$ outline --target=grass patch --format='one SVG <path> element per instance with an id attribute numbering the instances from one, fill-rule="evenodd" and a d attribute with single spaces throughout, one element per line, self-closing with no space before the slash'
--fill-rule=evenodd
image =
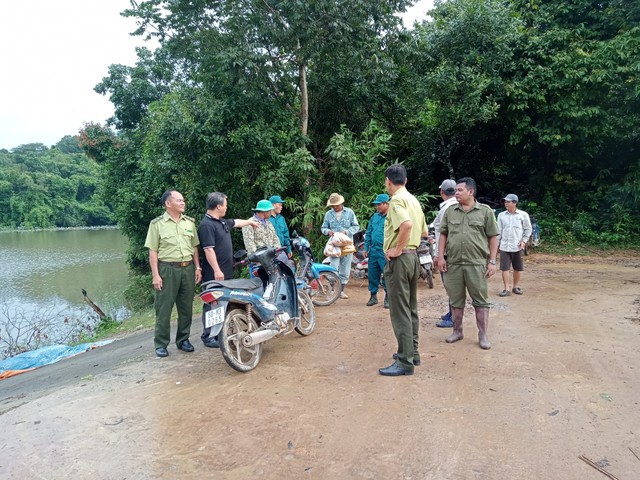
<path id="1" fill-rule="evenodd" d="M 88 342 L 101 340 L 117 336 L 129 334 L 142 330 L 153 329 L 155 325 L 155 312 L 153 308 L 149 308 L 141 311 L 136 312 L 130 317 L 120 322 L 110 322 L 106 323 L 89 338 L 84 341 Z M 193 317 L 199 317 L 201 313 L 203 303 L 197 295 L 193 302 Z M 174 329 L 177 318 L 177 312 L 174 306 L 171 318 L 171 322 Z M 196 318 L 191 329 L 197 329 L 198 321 Z"/>

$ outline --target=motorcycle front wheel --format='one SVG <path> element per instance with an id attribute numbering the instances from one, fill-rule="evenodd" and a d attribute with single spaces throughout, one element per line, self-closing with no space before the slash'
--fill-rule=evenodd
<path id="1" fill-rule="evenodd" d="M 338 274 L 332 271 L 327 271 L 319 273 L 319 278 L 311 281 L 311 285 L 313 293 L 312 298 L 313 304 L 319 306 L 328 306 L 335 302 L 339 297 L 341 290 L 341 282 Z"/>
<path id="2" fill-rule="evenodd" d="M 221 332 L 219 334 L 220 349 L 223 357 L 230 367 L 240 372 L 246 372 L 251 370 L 257 366 L 261 357 L 262 347 L 262 343 L 248 347 L 244 346 L 242 340 L 244 336 L 257 330 L 258 326 L 254 319 L 247 316 L 246 311 L 241 309 L 233 309 L 228 312 L 225 318 Z"/>
<path id="3" fill-rule="evenodd" d="M 295 328 L 296 332 L 304 336 L 310 335 L 313 331 L 315 326 L 315 309 L 310 297 L 305 291 L 300 290 L 298 291 L 299 311 L 299 316 L 300 316 L 298 324 Z"/>

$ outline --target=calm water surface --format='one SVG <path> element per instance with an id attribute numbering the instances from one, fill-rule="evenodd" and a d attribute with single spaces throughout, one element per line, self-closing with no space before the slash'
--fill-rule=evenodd
<path id="1" fill-rule="evenodd" d="M 61 230 L 0 232 L 0 310 L 27 314 L 46 311 L 50 312 L 82 309 L 85 305 L 81 289 L 85 288 L 89 297 L 108 314 L 114 317 L 121 317 L 127 314 L 123 310 L 123 292 L 127 284 L 126 250 L 128 242 L 118 229 L 69 229 Z M 0 329 L 4 319 L 0 311 Z"/>

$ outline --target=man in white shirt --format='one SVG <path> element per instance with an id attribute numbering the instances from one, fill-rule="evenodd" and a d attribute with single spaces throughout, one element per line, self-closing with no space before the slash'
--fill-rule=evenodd
<path id="1" fill-rule="evenodd" d="M 513 266 L 513 287 L 511 291 L 515 294 L 520 295 L 523 293 L 520 287 L 520 281 L 521 273 L 524 269 L 524 263 L 523 259 L 525 246 L 532 232 L 532 227 L 529 216 L 526 212 L 516 208 L 519 200 L 517 195 L 513 194 L 508 194 L 503 198 L 506 210 L 500 213 L 497 218 L 500 235 L 500 242 L 499 246 L 500 254 L 500 267 L 504 288 L 498 296 L 503 297 L 510 295 L 509 284 L 509 271 Z"/>
<path id="2" fill-rule="evenodd" d="M 446 179 L 441 184 L 439 188 L 441 197 L 444 201 L 440 204 L 438 213 L 433 223 L 435 231 L 435 252 L 434 265 L 438 267 L 438 259 L 437 255 L 440 236 L 440 225 L 445 212 L 451 205 L 455 205 L 457 201 L 455 197 L 456 185 L 456 181 L 451 179 Z M 441 320 L 435 324 L 436 326 L 442 328 L 453 328 L 453 323 L 450 306 L 447 313 L 441 316 Z M 442 272 L 440 274 L 444 286 L 444 276 Z"/>

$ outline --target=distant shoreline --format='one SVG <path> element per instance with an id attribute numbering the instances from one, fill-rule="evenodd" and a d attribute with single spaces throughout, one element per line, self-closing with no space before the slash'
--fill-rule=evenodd
<path id="1" fill-rule="evenodd" d="M 81 230 L 116 230 L 120 227 L 116 225 L 106 225 L 104 226 L 89 226 L 67 227 L 40 228 L 20 228 L 0 227 L 0 233 L 7 232 L 25 232 L 48 231 L 58 231 Z"/>

